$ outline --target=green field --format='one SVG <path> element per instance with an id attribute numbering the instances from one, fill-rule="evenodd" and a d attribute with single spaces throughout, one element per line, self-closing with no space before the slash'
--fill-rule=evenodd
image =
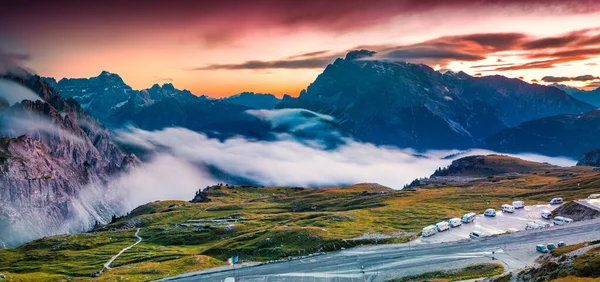
<path id="1" fill-rule="evenodd" d="M 467 182 L 430 183 L 400 191 L 372 184 L 360 184 L 352 186 L 314 189 L 308 188 L 220 186 L 211 187 L 208 192 L 211 203 L 191 203 L 183 201 L 159 201 L 140 206 L 123 218 L 85 234 L 56 236 L 43 238 L 15 248 L 0 250 L 0 271 L 14 281 L 24 281 L 52 275 L 52 280 L 110 280 L 121 278 L 136 281 L 144 281 L 226 264 L 225 259 L 236 255 L 245 261 L 264 261 L 325 251 L 332 251 L 364 244 L 375 244 L 374 239 L 355 239 L 365 233 L 380 234 L 379 243 L 394 243 L 405 242 L 418 234 L 422 227 L 472 211 L 482 213 L 487 207 L 496 207 L 514 200 L 523 200 L 528 204 L 546 202 L 552 197 L 561 196 L 567 200 L 586 197 L 590 194 L 599 192 L 600 174 L 588 167 L 566 168 L 544 166 L 544 170 L 529 174 L 504 174 L 473 179 Z M 136 242 L 135 229 L 127 226 L 139 227 L 143 241 L 114 261 L 112 268 L 97 278 L 90 277 L 103 268 L 103 264 L 123 248 Z"/>

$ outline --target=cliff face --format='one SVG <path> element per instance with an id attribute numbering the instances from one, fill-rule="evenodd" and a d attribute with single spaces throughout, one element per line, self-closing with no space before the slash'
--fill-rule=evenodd
<path id="1" fill-rule="evenodd" d="M 47 235 L 85 230 L 97 221 L 102 222 L 124 209 L 124 203 L 112 200 L 102 195 L 106 190 L 108 180 L 140 164 L 135 156 L 126 156 L 113 142 L 108 131 L 88 114 L 84 112 L 78 103 L 71 99 L 65 100 L 53 89 L 36 76 L 27 78 L 15 77 L 3 77 L 28 87 L 42 99 L 35 101 L 25 100 L 17 104 L 0 107 L 0 201 L 0 247 L 14 245 Z"/>

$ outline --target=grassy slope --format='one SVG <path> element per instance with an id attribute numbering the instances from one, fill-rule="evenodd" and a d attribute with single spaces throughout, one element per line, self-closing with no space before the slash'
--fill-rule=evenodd
<path id="1" fill-rule="evenodd" d="M 107 231 L 121 228 L 129 222 L 138 222 L 143 242 L 126 252 L 114 262 L 113 269 L 102 274 L 101 280 L 116 275 L 141 281 L 224 264 L 223 260 L 235 254 L 246 260 L 266 260 L 332 250 L 373 242 L 368 240 L 357 241 L 345 240 L 359 236 L 366 232 L 388 234 L 400 232 L 418 232 L 423 226 L 473 211 L 481 213 L 488 207 L 496 207 L 516 199 L 525 200 L 527 204 L 546 202 L 552 197 L 561 196 L 567 199 L 581 198 L 597 191 L 600 184 L 600 172 L 592 172 L 590 168 L 555 168 L 535 174 L 505 175 L 456 183 L 436 183 L 404 191 L 395 191 L 382 187 L 366 184 L 334 188 L 312 189 L 269 187 L 219 187 L 210 191 L 212 202 L 194 204 L 181 201 L 163 201 L 146 204 L 136 209 L 128 216 L 95 232 L 77 235 L 48 237 L 12 249 L 0 250 L 0 273 L 9 273 L 27 277 L 25 273 L 40 273 L 84 278 L 101 269 L 103 263 L 122 248 L 135 242 L 134 229 Z M 241 216 L 245 221 L 235 223 L 235 229 L 227 231 L 222 224 L 197 228 L 181 226 L 189 219 L 209 219 Z M 206 258 L 205 262 L 182 267 L 179 262 L 197 258 L 199 254 L 217 259 Z M 143 272 L 150 264 L 157 273 Z M 387 242 L 399 242 L 408 238 L 387 239 Z"/>
<path id="2" fill-rule="evenodd" d="M 435 281 L 439 282 L 450 281 L 456 281 L 479 278 L 485 277 L 489 277 L 501 274 L 504 272 L 504 266 L 501 264 L 484 263 L 482 264 L 476 264 L 468 266 L 464 268 L 452 270 L 429 272 L 418 275 L 399 278 L 391 280 L 390 282 L 401 282 L 424 281 Z"/>

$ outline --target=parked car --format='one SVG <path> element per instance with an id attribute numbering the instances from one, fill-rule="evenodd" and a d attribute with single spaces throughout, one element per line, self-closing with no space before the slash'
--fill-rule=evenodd
<path id="1" fill-rule="evenodd" d="M 236 282 L 236 279 L 233 277 L 228 277 L 224 279 L 223 278 L 222 282 Z"/>
<path id="2" fill-rule="evenodd" d="M 462 221 L 461 218 L 453 218 L 451 219 L 450 219 L 448 223 L 449 223 L 450 227 L 457 227 L 462 225 Z"/>
<path id="3" fill-rule="evenodd" d="M 435 225 L 431 225 L 424 228 L 423 227 L 422 233 L 422 237 L 429 237 L 434 235 L 438 232 L 436 227 Z"/>
<path id="4" fill-rule="evenodd" d="M 444 222 L 440 222 L 435 225 L 438 232 L 442 232 L 450 229 L 450 226 L 448 222 L 442 221 Z"/>
<path id="5" fill-rule="evenodd" d="M 551 225 L 550 223 L 545 221 L 539 220 L 534 220 L 533 222 L 540 226 L 542 228 L 550 227 Z"/>
<path id="6" fill-rule="evenodd" d="M 494 209 L 488 209 L 484 212 L 484 216 L 491 217 L 495 217 L 496 215 L 496 210 Z"/>
<path id="7" fill-rule="evenodd" d="M 548 250 L 550 250 L 550 251 L 557 248 L 557 246 L 553 243 L 548 243 L 547 246 Z"/>
<path id="8" fill-rule="evenodd" d="M 512 206 L 516 209 L 524 208 L 525 206 L 524 202 L 522 201 L 513 201 L 512 204 Z"/>
<path id="9" fill-rule="evenodd" d="M 548 252 L 548 248 L 544 245 L 540 245 L 542 244 L 536 246 L 536 251 L 543 253 L 547 253 Z"/>
<path id="10" fill-rule="evenodd" d="M 563 247 L 568 245 L 563 241 L 559 241 L 558 243 L 558 247 Z"/>
<path id="11" fill-rule="evenodd" d="M 600 194 L 592 194 L 587 198 L 590 199 L 600 199 Z"/>
<path id="12" fill-rule="evenodd" d="M 567 224 L 573 221 L 572 219 L 564 217 L 558 216 L 556 218 L 555 216 L 553 221 L 555 225 L 562 225 Z"/>
<path id="13" fill-rule="evenodd" d="M 529 230 L 540 229 L 543 228 L 538 224 L 533 221 L 531 221 L 526 223 L 525 230 Z"/>
<path id="14" fill-rule="evenodd" d="M 551 205 L 560 204 L 564 203 L 563 202 L 563 199 L 561 198 L 553 198 L 550 202 Z"/>
<path id="15" fill-rule="evenodd" d="M 476 214 L 471 212 L 472 213 L 468 213 L 463 216 L 462 221 L 464 223 L 469 223 L 474 221 L 476 217 Z"/>
<path id="16" fill-rule="evenodd" d="M 469 236 L 472 239 L 477 239 L 483 237 L 483 234 L 481 232 L 477 231 L 474 231 L 470 233 Z"/>
<path id="17" fill-rule="evenodd" d="M 515 209 L 515 207 L 511 205 L 505 204 L 503 206 L 502 204 L 501 210 L 502 208 L 502 212 L 513 213 L 514 213 Z"/>
<path id="18" fill-rule="evenodd" d="M 541 217 L 545 219 L 550 219 L 552 218 L 552 214 L 551 211 L 545 210 L 544 209 L 541 213 Z"/>

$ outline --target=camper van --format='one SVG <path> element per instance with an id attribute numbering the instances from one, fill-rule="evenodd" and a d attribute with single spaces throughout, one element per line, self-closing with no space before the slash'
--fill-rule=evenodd
<path id="1" fill-rule="evenodd" d="M 443 221 L 436 224 L 436 228 L 438 232 L 442 232 L 450 229 L 450 226 L 448 222 Z"/>
<path id="2" fill-rule="evenodd" d="M 463 216 L 462 221 L 464 223 L 469 223 L 474 221 L 476 217 L 476 214 L 471 212 L 472 213 L 468 213 Z"/>
<path id="3" fill-rule="evenodd" d="M 572 219 L 559 216 L 556 216 L 553 221 L 555 225 L 563 225 L 569 223 L 573 221 Z"/>
<path id="4" fill-rule="evenodd" d="M 524 208 L 525 206 L 523 201 L 513 201 L 512 204 L 512 206 L 516 209 Z"/>
<path id="5" fill-rule="evenodd" d="M 484 216 L 489 217 L 495 217 L 496 215 L 496 210 L 494 209 L 488 209 L 484 212 Z"/>
<path id="6" fill-rule="evenodd" d="M 563 202 L 563 199 L 561 198 L 553 198 L 550 202 L 551 205 L 560 204 L 564 203 Z"/>
<path id="7" fill-rule="evenodd" d="M 474 231 L 470 233 L 469 236 L 472 239 L 477 239 L 483 237 L 483 234 L 481 232 L 477 231 Z"/>
<path id="8" fill-rule="evenodd" d="M 587 198 L 590 199 L 600 199 L 600 194 L 592 194 Z"/>
<path id="9" fill-rule="evenodd" d="M 541 212 L 541 217 L 545 219 L 550 219 L 552 218 L 552 214 L 551 211 L 545 210 Z"/>
<path id="10" fill-rule="evenodd" d="M 515 207 L 511 205 L 505 204 L 503 206 L 502 204 L 501 210 L 502 208 L 502 212 L 509 213 L 514 213 L 515 209 Z"/>
<path id="11" fill-rule="evenodd" d="M 458 227 L 462 225 L 462 222 L 460 218 L 453 218 L 449 220 L 449 223 L 450 227 Z"/>
<path id="12" fill-rule="evenodd" d="M 436 234 L 437 233 L 437 229 L 435 225 L 431 225 L 424 228 L 423 227 L 422 233 L 422 237 L 429 237 Z"/>
<path id="13" fill-rule="evenodd" d="M 532 221 L 526 223 L 525 230 L 541 229 L 542 227 L 536 223 Z"/>

